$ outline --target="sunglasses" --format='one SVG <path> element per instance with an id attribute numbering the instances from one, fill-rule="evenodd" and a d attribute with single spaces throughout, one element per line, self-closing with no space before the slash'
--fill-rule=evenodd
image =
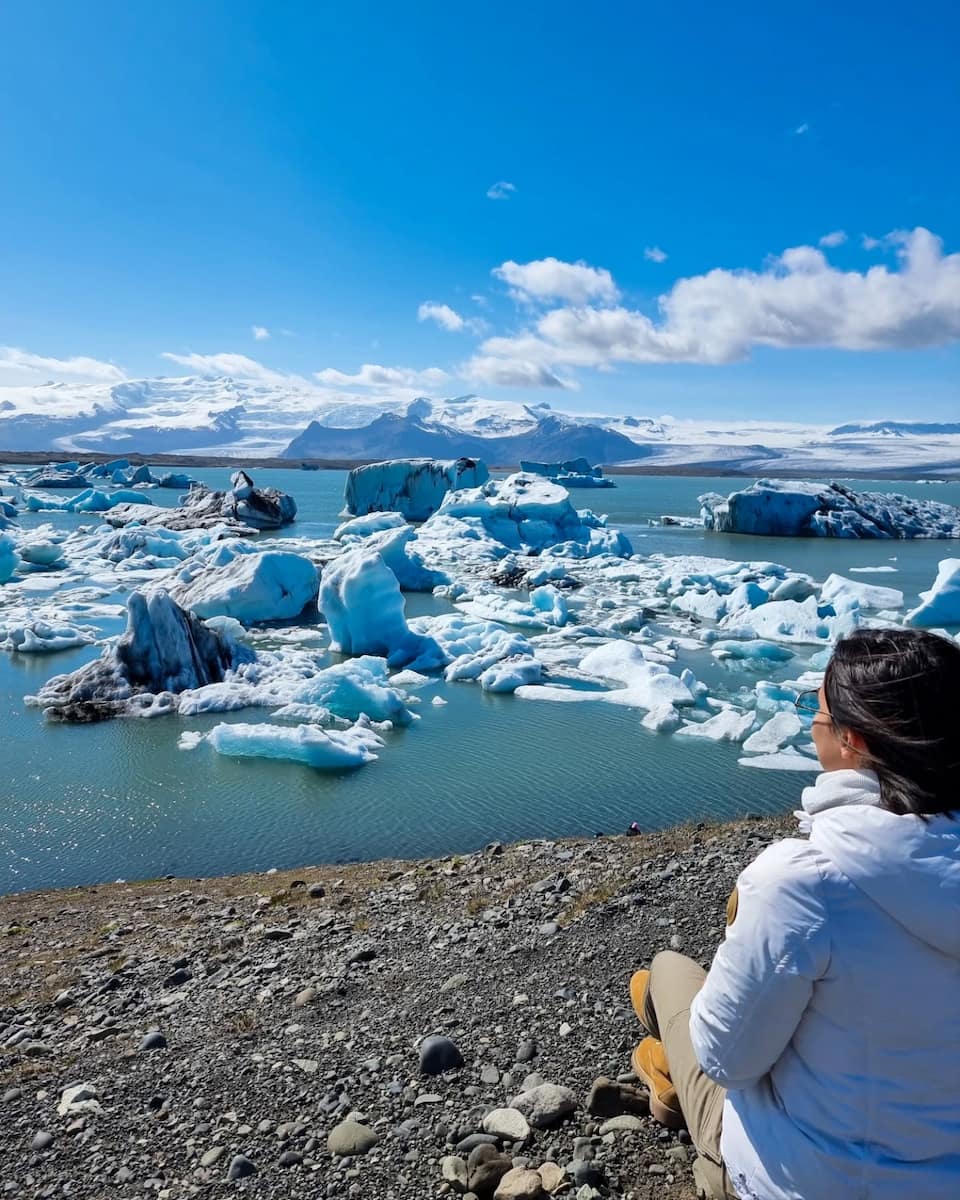
<path id="1" fill-rule="evenodd" d="M 822 715 L 826 716 L 832 720 L 832 715 L 820 707 L 819 694 L 818 690 L 813 689 L 801 692 L 795 700 L 795 706 L 798 712 L 809 716 Z"/>

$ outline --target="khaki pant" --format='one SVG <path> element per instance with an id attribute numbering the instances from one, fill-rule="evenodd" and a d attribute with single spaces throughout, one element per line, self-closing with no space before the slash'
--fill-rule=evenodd
<path id="1" fill-rule="evenodd" d="M 696 1181 L 719 1200 L 735 1196 L 719 1152 L 725 1090 L 705 1076 L 699 1065 L 692 1045 L 689 1028 L 691 1002 L 707 978 L 704 970 L 690 958 L 672 951 L 665 951 L 656 955 L 652 961 L 643 1021 L 649 1032 L 663 1043 L 671 1078 L 693 1143 L 699 1156 L 695 1166 Z"/>

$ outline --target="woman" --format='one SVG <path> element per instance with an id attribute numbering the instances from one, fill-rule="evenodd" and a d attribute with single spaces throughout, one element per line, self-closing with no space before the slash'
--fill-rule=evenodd
<path id="1" fill-rule="evenodd" d="M 946 637 L 907 629 L 858 631 L 837 644 L 820 691 L 801 698 L 797 705 L 813 712 L 812 735 L 823 772 L 802 794 L 801 836 L 770 845 L 740 876 L 728 928 L 708 975 L 688 958 L 667 951 L 630 981 L 634 1005 L 651 1034 L 634 1052 L 634 1068 L 650 1089 L 653 1114 L 669 1124 L 686 1123 L 698 1153 L 694 1169 L 701 1194 L 750 1200 L 930 1200 L 960 1197 L 960 820 L 960 645 Z"/>

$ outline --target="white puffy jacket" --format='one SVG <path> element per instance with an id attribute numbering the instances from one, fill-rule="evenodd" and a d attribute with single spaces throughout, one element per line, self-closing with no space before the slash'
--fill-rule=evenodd
<path id="1" fill-rule="evenodd" d="M 946 1200 L 960 1196 L 960 820 L 895 815 L 880 808 L 877 776 L 864 770 L 825 773 L 803 795 L 809 839 L 791 838 L 769 847 L 740 875 L 738 911 L 691 1011 L 690 1032 L 704 1073 L 729 1090 L 724 1104 L 721 1149 L 731 1182 L 742 1200 Z"/>

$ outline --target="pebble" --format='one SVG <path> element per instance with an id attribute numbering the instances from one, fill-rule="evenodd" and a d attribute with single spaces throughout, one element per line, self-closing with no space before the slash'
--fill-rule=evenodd
<path id="1" fill-rule="evenodd" d="M 168 989 L 177 987 L 188 982 L 193 978 L 192 974 L 188 968 L 182 967 L 170 973 L 163 981 L 163 986 Z"/>
<path id="2" fill-rule="evenodd" d="M 543 1189 L 547 1192 L 552 1194 L 565 1186 L 568 1177 L 566 1171 L 554 1162 L 544 1162 L 538 1169 L 541 1178 Z"/>
<path id="3" fill-rule="evenodd" d="M 600 1126 L 599 1132 L 601 1136 L 614 1132 L 632 1132 L 641 1131 L 646 1128 L 644 1121 L 634 1115 L 620 1115 L 609 1119 Z"/>
<path id="4" fill-rule="evenodd" d="M 227 1180 L 236 1180 L 257 1174 L 257 1167 L 251 1160 L 244 1155 L 238 1154 L 233 1157 L 229 1165 L 227 1176 Z"/>
<path id="5" fill-rule="evenodd" d="M 378 1144 L 379 1138 L 370 1128 L 356 1121 L 347 1119 L 333 1128 L 327 1137 L 327 1148 L 329 1153 L 341 1157 L 351 1157 L 365 1154 Z"/>
<path id="6" fill-rule="evenodd" d="M 278 1160 L 278 1165 L 282 1167 L 287 1168 L 297 1165 L 303 1162 L 304 1156 L 301 1152 L 294 1150 L 286 1150 L 280 1156 Z"/>
<path id="7" fill-rule="evenodd" d="M 499 1108 L 493 1110 L 483 1118 L 483 1131 L 504 1141 L 517 1142 L 524 1142 L 530 1135 L 530 1126 L 523 1113 L 513 1108 Z"/>
<path id="8" fill-rule="evenodd" d="M 316 988 L 312 986 L 307 987 L 298 992 L 294 1000 L 294 1007 L 305 1007 L 313 1002 L 319 994 Z"/>
<path id="9" fill-rule="evenodd" d="M 537 1043 L 532 1039 L 526 1039 L 518 1045 L 515 1058 L 516 1063 L 525 1063 L 530 1061 L 537 1056 L 538 1050 Z"/>
<path id="10" fill-rule="evenodd" d="M 167 1047 L 167 1040 L 164 1034 L 159 1031 L 151 1031 L 146 1034 L 141 1041 L 139 1047 L 139 1051 L 148 1051 L 162 1049 Z"/>
<path id="11" fill-rule="evenodd" d="M 34 1136 L 31 1142 L 31 1149 L 37 1151 L 41 1151 L 50 1147 L 54 1141 L 54 1135 L 46 1131 L 38 1131 Z"/>
<path id="12" fill-rule="evenodd" d="M 506 1172 L 499 1182 L 494 1193 L 494 1200 L 537 1200 L 544 1195 L 542 1179 L 538 1172 L 527 1168 L 517 1167 Z"/>
<path id="13" fill-rule="evenodd" d="M 458 1069 L 464 1065 L 463 1057 L 458 1047 L 451 1039 L 441 1036 L 431 1036 L 424 1039 L 420 1047 L 419 1057 L 421 1073 L 429 1075 L 439 1075 L 452 1070 Z"/>
<path id="14" fill-rule="evenodd" d="M 225 1147 L 219 1145 L 212 1147 L 201 1156 L 200 1165 L 205 1168 L 215 1165 L 225 1153 Z"/>
<path id="15" fill-rule="evenodd" d="M 458 1191 L 466 1192 L 468 1184 L 468 1171 L 466 1162 L 460 1157 L 456 1155 L 449 1155 L 441 1158 L 440 1163 L 441 1180 L 453 1185 Z"/>
<path id="16" fill-rule="evenodd" d="M 524 1091 L 512 1101 L 511 1106 L 517 1109 L 525 1115 L 530 1125 L 538 1129 L 551 1128 L 573 1113 L 577 1107 L 574 1093 L 568 1088 L 550 1083 L 544 1083 L 529 1090 Z"/>

